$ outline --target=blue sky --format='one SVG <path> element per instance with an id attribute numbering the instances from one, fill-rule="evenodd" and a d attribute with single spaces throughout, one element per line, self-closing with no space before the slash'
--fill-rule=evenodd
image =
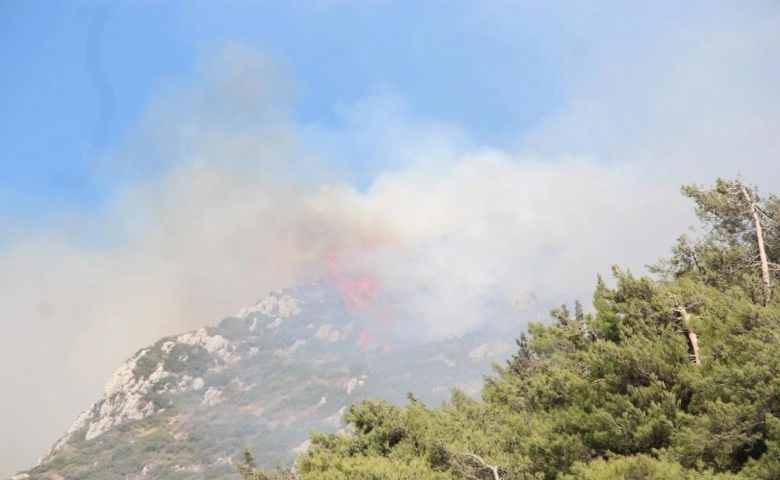
<path id="1" fill-rule="evenodd" d="M 780 192 L 780 54 L 780 4 L 766 0 L 732 2 L 707 0 L 635 2 L 620 0 L 415 1 L 365 0 L 256 1 L 144 0 L 103 2 L 0 0 L 0 293 L 0 385 L 14 385 L 0 410 L 0 476 L 31 465 L 99 394 L 106 379 L 130 354 L 159 338 L 211 324 L 275 290 L 320 276 L 330 252 L 378 276 L 383 294 L 402 299 L 421 339 L 459 334 L 479 326 L 478 293 L 494 286 L 510 299 L 530 290 L 540 299 L 589 299 L 595 276 L 616 264 L 640 270 L 661 256 L 692 221 L 690 205 L 678 195 L 680 185 L 742 174 L 767 192 Z M 366 251 L 361 240 L 383 238 L 382 248 Z"/>
<path id="2" fill-rule="evenodd" d="M 557 65 L 546 56 L 550 42 L 545 30 L 555 28 L 555 18 L 536 8 L 511 8 L 512 23 L 495 26 L 496 12 L 462 2 L 293 2 L 118 2 L 108 3 L 46 2 L 32 0 L 0 2 L 0 60 L 6 73 L 0 77 L 0 109 L 4 112 L 0 125 L 0 194 L 6 215 L 19 216 L 34 222 L 62 205 L 88 209 L 101 203 L 110 187 L 93 177 L 93 151 L 107 152 L 119 146 L 164 85 L 186 80 L 200 58 L 227 42 L 238 42 L 269 53 L 287 66 L 301 88 L 294 112 L 299 121 L 330 125 L 337 123 L 337 105 L 350 104 L 374 91 L 389 91 L 404 97 L 419 115 L 461 125 L 482 140 L 499 144 L 512 134 L 530 126 L 559 106 L 564 93 Z M 113 97 L 106 125 L 100 125 L 101 93 L 89 71 L 88 52 L 99 52 L 101 65 L 92 66 L 103 72 Z M 107 15 L 102 28 L 94 28 L 101 15 Z"/>

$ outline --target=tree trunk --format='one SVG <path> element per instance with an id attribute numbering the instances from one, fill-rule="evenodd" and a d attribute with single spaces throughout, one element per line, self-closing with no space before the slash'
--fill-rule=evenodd
<path id="1" fill-rule="evenodd" d="M 699 365 L 701 364 L 698 346 L 698 338 L 696 333 L 691 329 L 689 324 L 690 316 L 684 306 L 678 305 L 675 310 L 682 324 L 688 340 L 690 354 L 694 364 Z"/>
<path id="2" fill-rule="evenodd" d="M 763 286 L 763 306 L 767 306 L 771 299 L 771 282 L 768 264 L 763 237 L 763 231 L 759 215 L 754 201 L 743 184 L 740 188 L 745 199 L 749 204 L 752 217 L 754 222 L 758 246 L 761 267 Z"/>

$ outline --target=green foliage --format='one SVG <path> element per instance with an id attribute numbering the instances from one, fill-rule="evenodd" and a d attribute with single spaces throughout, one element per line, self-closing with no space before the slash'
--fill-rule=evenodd
<path id="1" fill-rule="evenodd" d="M 293 471 L 282 466 L 278 466 L 268 474 L 263 470 L 258 468 L 253 455 L 247 447 L 244 452 L 244 461 L 236 466 L 243 480 L 294 480 L 296 477 Z"/>
<path id="2" fill-rule="evenodd" d="M 165 370 L 175 373 L 185 372 L 192 376 L 203 376 L 213 361 L 212 357 L 206 349 L 200 345 L 192 345 L 176 343 L 170 351 L 165 360 Z"/>
<path id="3" fill-rule="evenodd" d="M 221 321 L 218 326 L 209 328 L 208 330 L 210 335 L 220 335 L 229 340 L 234 340 L 243 338 L 250 334 L 251 319 L 247 318 L 242 318 L 228 317 Z"/>
<path id="4" fill-rule="evenodd" d="M 138 359 L 134 371 L 134 375 L 139 378 L 147 378 L 155 371 L 158 366 L 164 359 L 164 354 L 158 347 L 154 347 L 147 350 L 145 354 Z"/>
<path id="5" fill-rule="evenodd" d="M 671 479 L 690 480 L 725 480 L 739 478 L 731 474 L 714 474 L 710 472 L 700 472 L 693 470 L 686 470 L 678 463 L 667 460 L 660 460 L 644 454 L 640 454 L 629 457 L 619 457 L 609 460 L 599 458 L 587 464 L 578 464 L 573 467 L 573 473 L 562 475 L 560 480 L 623 480 L 627 479 L 638 480 L 667 480 Z"/>

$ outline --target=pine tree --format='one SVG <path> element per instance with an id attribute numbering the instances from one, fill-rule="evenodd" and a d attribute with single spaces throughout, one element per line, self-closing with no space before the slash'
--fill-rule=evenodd
<path id="1" fill-rule="evenodd" d="M 780 237 L 780 227 L 777 214 L 780 210 L 780 201 L 774 195 L 764 199 L 758 195 L 757 188 L 747 185 L 739 177 L 735 180 L 718 179 L 714 187 L 708 190 L 696 185 L 682 186 L 682 193 L 695 201 L 697 215 L 708 232 L 701 238 L 693 241 L 686 234 L 679 239 L 672 259 L 656 269 L 677 277 L 687 274 L 695 274 L 708 284 L 724 289 L 736 282 L 745 282 L 757 286 L 755 295 L 757 302 L 765 306 L 771 301 L 774 279 L 780 271 L 778 260 Z"/>

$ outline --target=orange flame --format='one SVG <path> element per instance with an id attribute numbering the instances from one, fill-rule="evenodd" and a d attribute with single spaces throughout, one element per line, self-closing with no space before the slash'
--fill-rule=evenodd
<path id="1" fill-rule="evenodd" d="M 375 277 L 368 275 L 360 275 L 346 276 L 341 273 L 338 265 L 335 253 L 331 252 L 328 256 L 328 260 L 331 279 L 338 288 L 348 312 L 352 313 L 356 310 L 366 310 L 372 307 L 377 297 L 378 283 Z"/>
<path id="2" fill-rule="evenodd" d="M 345 274 L 339 266 L 338 258 L 336 252 L 329 252 L 328 257 L 329 272 L 331 280 L 338 290 L 347 311 L 351 315 L 361 311 L 373 313 L 382 320 L 382 325 L 387 329 L 390 325 L 393 311 L 389 308 L 378 308 L 376 305 L 379 287 L 378 279 L 372 275 Z M 368 329 L 364 329 L 356 343 L 362 350 L 366 350 L 374 340 L 374 336 Z M 383 345 L 383 351 L 389 350 L 389 344 Z"/>

